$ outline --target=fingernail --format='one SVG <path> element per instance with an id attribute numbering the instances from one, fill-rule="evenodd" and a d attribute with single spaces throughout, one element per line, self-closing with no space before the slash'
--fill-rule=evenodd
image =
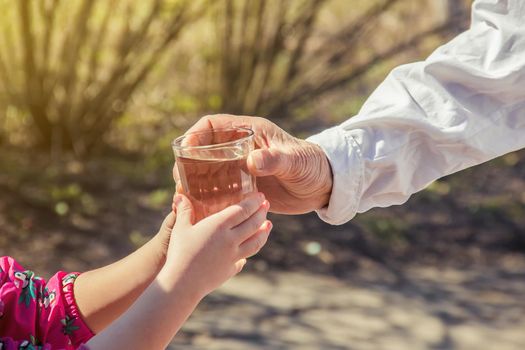
<path id="1" fill-rule="evenodd" d="M 251 157 L 254 164 L 257 170 L 262 170 L 264 166 L 263 161 L 262 155 L 258 152 L 256 153 L 252 153 Z"/>
<path id="2" fill-rule="evenodd" d="M 270 204 L 268 200 L 264 200 L 263 205 L 267 211 L 269 210 L 270 206 Z"/>
<path id="3" fill-rule="evenodd" d="M 267 227 L 268 231 L 271 231 L 273 227 L 273 226 L 272 222 L 268 221 Z"/>
<path id="4" fill-rule="evenodd" d="M 182 201 L 182 196 L 180 195 L 176 195 L 174 198 L 173 203 L 176 208 Z"/>

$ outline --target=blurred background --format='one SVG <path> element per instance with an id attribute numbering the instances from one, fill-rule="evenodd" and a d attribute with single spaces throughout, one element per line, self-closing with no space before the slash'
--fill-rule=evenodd
<path id="1" fill-rule="evenodd" d="M 356 114 L 363 102 L 394 66 L 426 58 L 433 50 L 469 26 L 471 0 L 236 0 L 213 1 L 155 0 L 0 0 L 0 252 L 47 277 L 58 270 L 83 270 L 107 264 L 131 252 L 153 236 L 170 206 L 173 190 L 171 140 L 182 133 L 202 115 L 221 112 L 265 116 L 297 136 L 306 137 Z M 372 210 L 337 228 L 324 224 L 314 214 L 302 216 L 272 216 L 275 227 L 268 245 L 248 263 L 246 271 L 205 300 L 173 342 L 172 349 L 521 349 L 525 348 L 525 153 L 517 152 L 437 181 L 403 206 Z"/>

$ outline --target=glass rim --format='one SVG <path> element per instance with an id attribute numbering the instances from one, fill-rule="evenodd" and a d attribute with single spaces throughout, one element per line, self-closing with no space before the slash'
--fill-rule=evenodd
<path id="1" fill-rule="evenodd" d="M 254 132 L 252 129 L 245 127 L 230 127 L 228 128 L 217 128 L 206 130 L 201 131 L 197 131 L 182 135 L 174 139 L 171 143 L 172 148 L 176 150 L 204 149 L 217 148 L 223 147 L 235 144 L 246 140 L 254 136 Z M 185 138 L 191 135 L 196 135 L 216 132 L 217 131 L 221 132 L 232 131 L 247 131 L 248 135 L 235 140 L 230 141 L 221 143 L 207 145 L 191 146 L 184 146 L 180 145 L 181 141 Z"/>

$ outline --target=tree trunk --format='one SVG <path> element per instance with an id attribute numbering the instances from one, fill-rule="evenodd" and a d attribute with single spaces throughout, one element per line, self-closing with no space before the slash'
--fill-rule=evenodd
<path id="1" fill-rule="evenodd" d="M 468 17 L 469 9 L 465 2 L 461 0 L 447 0 L 447 20 L 452 24 L 450 28 L 450 33 L 454 35 L 460 34 L 461 32 L 465 31 L 468 27 L 467 21 Z"/>

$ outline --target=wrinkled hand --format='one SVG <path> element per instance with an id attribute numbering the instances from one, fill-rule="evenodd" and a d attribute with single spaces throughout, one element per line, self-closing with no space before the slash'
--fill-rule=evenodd
<path id="1" fill-rule="evenodd" d="M 272 212 L 286 214 L 302 214 L 327 206 L 332 188 L 332 177 L 331 168 L 324 152 L 318 145 L 293 137 L 273 123 L 266 119 L 257 117 L 237 116 L 222 114 L 202 117 L 188 132 L 202 131 L 214 128 L 247 127 L 254 131 L 256 148 L 248 157 L 248 169 L 257 179 L 257 186 L 259 191 L 263 192 L 271 204 Z M 178 172 L 175 165 L 174 172 L 175 180 L 178 184 Z M 176 189 L 181 192 L 180 186 Z"/>

